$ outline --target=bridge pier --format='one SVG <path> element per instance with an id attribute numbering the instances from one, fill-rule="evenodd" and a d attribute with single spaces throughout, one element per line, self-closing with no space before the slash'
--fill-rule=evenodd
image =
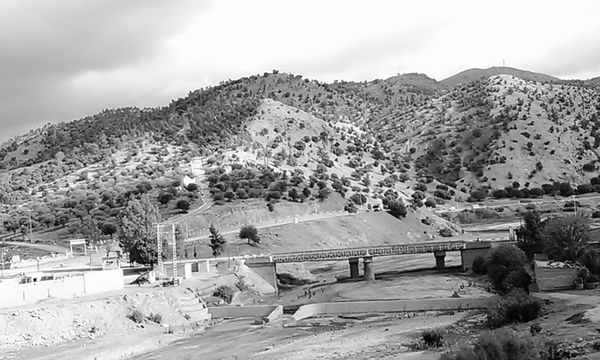
<path id="1" fill-rule="evenodd" d="M 434 251 L 434 254 L 436 262 L 436 269 L 439 270 L 443 270 L 445 267 L 445 260 L 446 252 L 444 251 Z"/>
<path id="2" fill-rule="evenodd" d="M 371 256 L 365 256 L 364 258 L 363 256 L 364 273 L 364 277 L 365 281 L 373 281 L 375 280 L 375 276 L 373 268 L 373 257 Z"/>
<path id="3" fill-rule="evenodd" d="M 348 258 L 350 269 L 350 278 L 358 278 L 359 276 L 359 258 L 355 257 L 352 257 Z"/>

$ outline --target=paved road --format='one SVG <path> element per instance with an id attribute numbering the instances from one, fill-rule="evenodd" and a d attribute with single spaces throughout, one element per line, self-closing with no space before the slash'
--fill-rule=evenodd
<path id="1" fill-rule="evenodd" d="M 556 199 L 557 198 L 549 198 L 537 200 L 524 200 L 511 202 L 507 202 L 499 204 L 489 204 L 485 205 L 473 204 L 467 205 L 463 207 L 458 207 L 455 209 L 451 209 L 439 208 L 433 209 L 433 212 L 438 213 L 461 212 L 461 211 L 474 209 L 497 208 L 512 206 L 526 206 L 530 204 L 537 205 L 541 204 L 564 203 L 568 201 L 579 200 L 591 200 L 600 199 L 600 195 L 585 196 L 588 194 L 581 195 Z M 507 201 L 505 200 L 500 200 L 500 199 L 496 201 Z"/>
<path id="2" fill-rule="evenodd" d="M 69 249 L 64 247 L 56 245 L 44 244 L 24 242 L 4 241 L 0 243 L 0 244 L 4 244 L 12 246 L 19 246 L 32 248 L 47 251 L 51 253 L 54 252 L 64 254 L 64 252 Z"/>

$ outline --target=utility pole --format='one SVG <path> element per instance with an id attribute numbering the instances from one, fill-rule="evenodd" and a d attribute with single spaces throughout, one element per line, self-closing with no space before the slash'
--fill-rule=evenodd
<path id="1" fill-rule="evenodd" d="M 173 269 L 173 278 L 175 279 L 177 276 L 177 248 L 175 232 L 175 223 L 172 224 L 172 241 L 173 241 L 172 245 L 172 249 L 173 257 L 172 255 Z"/>
<path id="2" fill-rule="evenodd" d="M 156 278 L 157 280 L 161 278 L 163 274 L 163 269 L 162 248 L 162 242 L 160 238 L 160 234 L 162 226 L 164 226 L 159 223 L 155 223 L 157 224 L 153 224 L 153 226 L 156 226 L 157 236 L 157 271 Z"/>

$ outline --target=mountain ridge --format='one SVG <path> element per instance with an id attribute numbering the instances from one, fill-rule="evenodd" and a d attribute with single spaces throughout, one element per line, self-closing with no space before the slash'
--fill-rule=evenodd
<path id="1" fill-rule="evenodd" d="M 539 194 L 543 185 L 550 193 L 556 190 L 555 182 L 571 184 L 582 191 L 596 191 L 600 141 L 600 89 L 583 82 L 543 82 L 526 80 L 507 74 L 492 75 L 447 88 L 423 74 L 407 74 L 369 82 L 336 82 L 328 84 L 294 75 L 275 71 L 225 82 L 218 86 L 193 91 L 163 107 L 148 109 L 126 108 L 109 110 L 74 121 L 48 125 L 0 148 L 0 206 L 5 216 L 18 218 L 18 226 L 26 226 L 26 219 L 18 215 L 19 205 L 27 201 L 34 210 L 34 227 L 71 224 L 77 229 L 72 219 L 92 219 L 101 228 L 118 220 L 118 213 L 128 201 L 148 195 L 167 217 L 177 213 L 176 203 L 186 202 L 198 207 L 201 197 L 211 196 L 217 204 L 263 198 L 270 203 L 281 201 L 319 201 L 335 190 L 348 204 L 348 210 L 357 205 L 396 201 L 419 204 L 425 200 L 430 206 L 449 200 L 463 201 L 494 193 L 528 197 L 530 193 Z M 192 177 L 191 162 L 204 164 L 206 176 L 194 178 L 206 192 L 201 196 L 197 187 L 181 186 L 182 178 Z M 9 222 L 5 229 L 15 229 Z"/>

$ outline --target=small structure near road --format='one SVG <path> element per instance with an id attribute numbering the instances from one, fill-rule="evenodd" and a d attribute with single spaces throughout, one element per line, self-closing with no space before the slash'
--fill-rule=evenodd
<path id="1" fill-rule="evenodd" d="M 73 254 L 73 247 L 76 246 L 76 247 L 81 246 L 83 249 L 83 254 L 86 255 L 87 255 L 87 250 L 86 239 L 82 238 L 80 239 L 73 239 L 69 240 L 70 253 Z"/>

